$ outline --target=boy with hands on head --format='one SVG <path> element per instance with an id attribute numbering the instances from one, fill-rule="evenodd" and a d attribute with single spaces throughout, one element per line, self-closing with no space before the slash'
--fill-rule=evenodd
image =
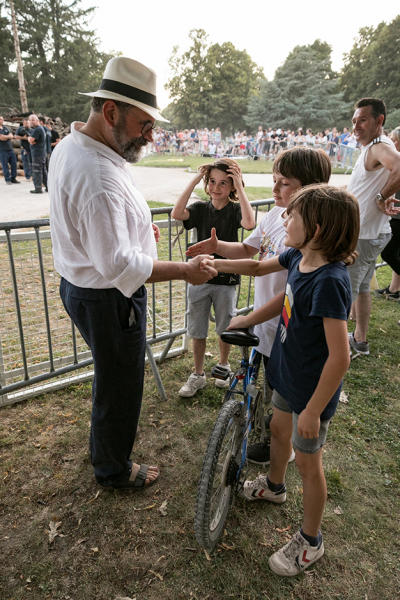
<path id="1" fill-rule="evenodd" d="M 252 229 L 255 224 L 254 213 L 244 191 L 244 185 L 240 168 L 236 161 L 227 158 L 218 160 L 211 164 L 203 165 L 179 198 L 172 212 L 172 218 L 183 221 L 185 229 L 197 228 L 198 238 L 202 240 L 210 237 L 212 228 L 215 228 L 219 237 L 228 242 L 238 242 L 238 228 Z M 235 273 L 220 273 L 206 284 L 199 286 L 188 285 L 188 333 L 193 340 L 194 371 L 179 392 L 181 396 L 190 397 L 206 386 L 206 377 L 203 370 L 210 310 L 214 305 L 217 335 L 225 331 L 231 319 L 236 313 L 236 286 L 239 282 L 239 278 Z M 190 197 L 195 187 L 204 178 L 204 188 L 211 201 L 200 201 L 187 206 Z M 218 366 L 230 370 L 229 359 L 230 345 L 225 343 L 219 338 L 220 359 Z M 230 382 L 216 379 L 216 387 L 227 387 Z"/>

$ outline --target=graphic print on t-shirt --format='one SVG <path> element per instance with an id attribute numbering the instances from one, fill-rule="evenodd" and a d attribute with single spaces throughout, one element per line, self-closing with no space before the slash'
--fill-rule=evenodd
<path id="1" fill-rule="evenodd" d="M 291 316 L 292 309 L 293 305 L 293 295 L 291 290 L 291 286 L 288 282 L 286 286 L 284 302 L 282 312 L 282 318 L 285 324 L 281 324 L 281 333 L 280 331 L 281 342 L 284 343 L 286 339 L 287 335 L 287 330 Z"/>
<path id="2" fill-rule="evenodd" d="M 259 260 L 265 260 L 269 255 L 274 256 L 276 255 L 277 247 L 276 243 L 272 239 L 270 235 L 263 231 L 260 243 Z"/>

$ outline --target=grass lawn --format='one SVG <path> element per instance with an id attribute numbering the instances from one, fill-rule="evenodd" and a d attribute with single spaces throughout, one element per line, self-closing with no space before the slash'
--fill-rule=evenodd
<path id="1" fill-rule="evenodd" d="M 181 168 L 190 169 L 196 172 L 200 165 L 212 163 L 215 159 L 211 158 L 205 158 L 191 155 L 185 156 L 165 154 L 162 155 L 152 154 L 144 158 L 136 165 L 141 166 L 171 168 Z M 243 173 L 251 173 L 272 174 L 273 162 L 264 159 L 255 161 L 247 158 L 237 158 Z M 331 173 L 340 174 L 344 174 L 344 169 L 334 168 Z"/>
<path id="2" fill-rule="evenodd" d="M 369 336 L 371 355 L 353 359 L 343 386 L 349 403 L 340 403 L 330 428 L 323 455 L 329 495 L 324 517 L 325 556 L 306 573 L 294 578 L 279 578 L 268 569 L 268 557 L 300 527 L 302 511 L 302 484 L 294 464 L 289 465 L 287 477 L 288 499 L 282 507 L 262 502 L 250 503 L 237 499 L 229 514 L 223 539 L 209 558 L 196 544 L 193 531 L 193 517 L 197 487 L 205 448 L 223 396 L 210 379 L 206 388 L 190 399 L 179 398 L 178 391 L 192 369 L 192 354 L 166 361 L 159 369 L 169 398 L 164 402 L 160 401 L 152 374 L 147 366 L 140 434 L 135 445 L 135 460 L 160 465 L 161 479 L 155 486 L 139 493 L 98 491 L 87 450 L 91 404 L 91 383 L 82 384 L 1 409 L 0 452 L 2 471 L 0 490 L 1 563 L 0 576 L 0 597 L 5 600 L 114 600 L 118 597 L 141 600 L 216 600 L 229 598 L 248 600 L 398 600 L 400 587 L 400 524 L 399 517 L 400 415 L 399 386 L 400 380 L 399 303 L 374 299 Z M 211 333 L 205 367 L 207 375 L 218 359 L 217 337 Z M 390 281 L 390 270 L 380 269 L 377 277 L 381 288 Z M 59 534 L 50 544 L 48 533 L 51 521 Z M 238 350 L 231 351 L 231 365 L 237 364 Z M 251 466 L 250 478 L 263 471 Z M 166 516 L 158 510 L 166 502 Z"/>

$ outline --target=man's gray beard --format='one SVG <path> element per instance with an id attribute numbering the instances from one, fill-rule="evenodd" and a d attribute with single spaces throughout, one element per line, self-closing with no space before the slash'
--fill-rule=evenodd
<path id="1" fill-rule="evenodd" d="M 130 138 L 125 134 L 126 123 L 126 119 L 125 115 L 121 115 L 121 117 L 116 125 L 112 130 L 113 139 L 120 155 L 129 163 L 135 163 L 139 161 L 141 153 L 143 147 L 147 145 L 147 141 L 144 137 Z"/>

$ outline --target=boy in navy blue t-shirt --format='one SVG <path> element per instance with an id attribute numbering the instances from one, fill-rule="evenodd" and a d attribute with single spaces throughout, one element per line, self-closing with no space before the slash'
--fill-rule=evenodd
<path id="1" fill-rule="evenodd" d="M 323 185 L 315 185 L 302 189 L 294 196 L 287 209 L 285 245 L 291 248 L 270 261 L 202 261 L 218 270 L 256 276 L 287 269 L 288 277 L 285 291 L 248 316 L 233 318 L 228 329 L 247 328 L 280 315 L 280 320 L 267 369 L 267 377 L 274 389 L 272 400 L 274 411 L 271 423 L 271 453 L 269 474 L 244 483 L 243 495 L 249 500 L 268 500 L 281 505 L 286 499 L 285 474 L 293 443 L 296 453 L 296 464 L 302 477 L 304 518 L 302 527 L 289 543 L 269 557 L 270 568 L 279 575 L 295 576 L 323 556 L 324 548 L 320 527 L 327 494 L 322 461 L 322 447 L 325 441 L 330 420 L 334 414 L 338 403 L 343 377 L 349 366 L 349 346 L 347 332 L 347 322 L 351 305 L 351 287 L 346 265 L 353 263 L 357 255 L 355 251 L 359 232 L 359 208 L 355 198 L 343 190 Z"/>

